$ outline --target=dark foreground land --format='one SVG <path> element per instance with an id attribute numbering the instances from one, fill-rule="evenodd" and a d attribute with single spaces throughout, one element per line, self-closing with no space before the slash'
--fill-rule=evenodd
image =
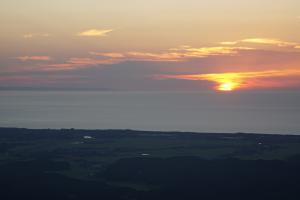
<path id="1" fill-rule="evenodd" d="M 267 135 L 249 134 L 225 134 L 146 132 L 141 131 L 119 130 L 40 130 L 5 128 L 0 128 L 0 199 L 6 200 L 15 199 L 45 200 L 78 199 L 128 200 L 132 199 L 141 200 L 187 200 L 191 199 L 204 200 L 226 199 L 235 200 L 279 200 L 300 199 L 300 136 Z"/>

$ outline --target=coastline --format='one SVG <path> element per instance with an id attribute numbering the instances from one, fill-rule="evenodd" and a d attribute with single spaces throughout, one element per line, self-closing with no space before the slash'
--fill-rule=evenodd
<path id="1" fill-rule="evenodd" d="M 31 128 L 11 127 L 0 127 L 0 135 L 2 130 L 11 131 L 22 131 L 43 132 L 66 132 L 73 133 L 71 132 L 78 133 L 110 133 L 117 134 L 115 133 L 137 134 L 144 135 L 142 134 L 155 135 L 190 135 L 197 136 L 205 135 L 218 136 L 222 135 L 235 136 L 284 136 L 299 137 L 300 139 L 300 133 L 290 134 L 261 133 L 241 132 L 204 132 L 182 131 L 169 131 L 147 130 L 125 129 L 88 129 L 66 128 Z"/>

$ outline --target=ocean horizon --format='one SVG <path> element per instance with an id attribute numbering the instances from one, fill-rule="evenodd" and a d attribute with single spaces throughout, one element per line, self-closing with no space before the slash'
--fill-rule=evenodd
<path id="1" fill-rule="evenodd" d="M 42 129 L 48 128 L 55 129 L 67 128 L 84 129 L 126 129 L 152 131 L 208 132 L 217 133 L 235 133 L 239 132 L 252 133 L 285 134 L 300 134 L 300 94 L 295 91 L 287 92 L 274 91 L 270 92 L 232 92 L 228 93 L 210 92 L 132 92 L 110 91 L 1 91 L 0 96 L 0 127 L 12 127 Z"/>

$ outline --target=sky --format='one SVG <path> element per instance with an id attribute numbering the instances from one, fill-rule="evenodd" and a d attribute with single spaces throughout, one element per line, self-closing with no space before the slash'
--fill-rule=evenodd
<path id="1" fill-rule="evenodd" d="M 0 5 L 0 88 L 77 89 L 91 89 L 147 91 L 165 90 L 186 91 L 200 91 L 215 90 L 220 91 L 245 90 L 281 90 L 300 89 L 300 0 L 162 0 L 43 0 L 1 0 Z"/>

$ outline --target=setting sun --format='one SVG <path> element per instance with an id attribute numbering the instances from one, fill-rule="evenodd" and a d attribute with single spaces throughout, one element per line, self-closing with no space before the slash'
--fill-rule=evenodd
<path id="1" fill-rule="evenodd" d="M 226 82 L 228 83 L 224 83 L 218 86 L 217 90 L 222 91 L 232 91 L 234 88 L 234 84 L 231 82 Z"/>

